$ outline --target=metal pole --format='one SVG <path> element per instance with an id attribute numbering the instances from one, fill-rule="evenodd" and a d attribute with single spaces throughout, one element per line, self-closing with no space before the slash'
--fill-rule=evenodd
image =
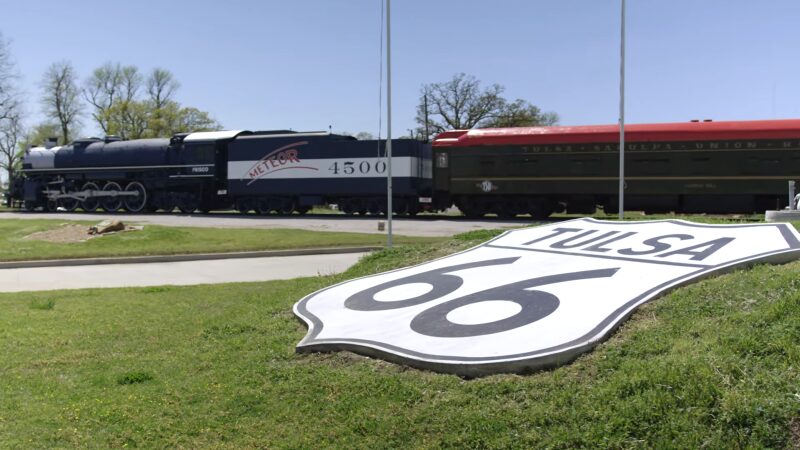
<path id="1" fill-rule="evenodd" d="M 424 102 L 425 134 L 425 142 L 429 142 L 429 126 L 428 111 L 428 107 L 427 94 L 424 94 Z"/>
<path id="2" fill-rule="evenodd" d="M 387 242 L 387 247 L 391 248 L 393 244 L 392 241 L 392 222 L 393 212 L 392 197 L 393 193 L 392 180 L 392 150 L 391 145 L 392 131 L 392 118 L 391 114 L 392 110 L 391 101 L 391 71 L 390 18 L 390 0 L 386 0 L 386 24 L 387 82 L 387 141 L 386 145 L 387 165 L 387 223 L 388 227 Z"/>
<path id="3" fill-rule="evenodd" d="M 790 180 L 789 182 L 788 180 L 789 209 L 793 210 L 797 209 L 797 206 L 794 201 L 795 193 L 795 189 L 796 185 L 795 181 Z"/>
<path id="4" fill-rule="evenodd" d="M 624 188 L 625 184 L 624 177 L 625 171 L 624 156 L 625 150 L 624 127 L 625 119 L 624 115 L 625 73 L 625 0 L 621 0 L 621 36 L 620 59 L 620 102 L 619 106 L 620 110 L 619 118 L 620 132 L 619 161 L 619 196 L 618 200 L 619 208 L 619 220 L 624 220 Z"/>

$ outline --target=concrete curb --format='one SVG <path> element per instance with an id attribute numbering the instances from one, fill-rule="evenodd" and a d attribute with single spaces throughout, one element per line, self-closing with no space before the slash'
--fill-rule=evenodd
<path id="1" fill-rule="evenodd" d="M 765 222 L 785 222 L 800 221 L 800 210 L 769 210 L 765 212 Z"/>
<path id="2" fill-rule="evenodd" d="M 269 257 L 292 256 L 327 254 L 357 253 L 374 251 L 383 248 L 375 246 L 367 246 L 363 247 L 343 247 L 296 249 L 221 253 L 209 253 L 143 256 L 123 257 L 108 257 L 28 261 L 14 261 L 0 262 L 0 269 L 48 267 L 60 267 L 88 265 L 124 264 L 210 260 Z"/>

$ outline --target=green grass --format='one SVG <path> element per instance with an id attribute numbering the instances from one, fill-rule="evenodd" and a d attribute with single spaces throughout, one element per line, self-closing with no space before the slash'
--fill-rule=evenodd
<path id="1" fill-rule="evenodd" d="M 171 227 L 145 225 L 143 230 L 113 234 L 78 243 L 54 243 L 27 239 L 23 238 L 34 232 L 57 228 L 64 223 L 80 223 L 89 226 L 95 222 L 70 222 L 51 220 L 3 219 L 0 223 L 0 261 L 32 260 L 110 256 L 129 256 L 204 253 L 347 246 L 380 246 L 385 244 L 385 236 L 377 234 L 353 233 L 279 229 L 230 229 Z M 436 242 L 443 238 L 436 238 L 395 236 L 394 240 L 397 244 Z"/>
<path id="2" fill-rule="evenodd" d="M 160 287 L 9 294 L 0 295 L 0 446 L 14 448 L 90 447 L 339 448 L 698 448 L 784 448 L 792 446 L 791 429 L 800 430 L 800 262 L 781 266 L 760 266 L 695 283 L 641 307 L 609 340 L 568 366 L 531 375 L 498 375 L 472 380 L 417 370 L 347 353 L 297 355 L 293 349 L 307 328 L 291 314 L 291 306 L 304 295 L 340 280 L 422 261 L 470 246 L 497 233 L 476 232 L 436 244 L 398 247 L 371 255 L 343 275 L 273 282 L 187 287 Z M 52 301 L 55 308 L 32 308 Z"/>

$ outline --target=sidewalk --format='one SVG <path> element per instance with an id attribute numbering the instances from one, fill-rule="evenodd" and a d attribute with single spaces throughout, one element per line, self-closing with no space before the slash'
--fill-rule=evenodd
<path id="1" fill-rule="evenodd" d="M 264 281 L 340 273 L 356 263 L 366 252 L 349 253 L 258 257 L 236 257 L 232 259 L 210 259 L 190 261 L 138 263 L 125 263 L 67 266 L 8 268 L 0 270 L 0 292 L 40 291 L 66 289 L 99 288 L 169 285 L 188 285 Z"/>

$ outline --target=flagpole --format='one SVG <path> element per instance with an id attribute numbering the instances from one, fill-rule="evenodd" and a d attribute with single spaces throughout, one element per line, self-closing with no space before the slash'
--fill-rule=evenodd
<path id="1" fill-rule="evenodd" d="M 390 38 L 391 34 L 390 23 L 390 4 L 391 0 L 386 0 L 386 49 L 387 59 L 386 63 L 387 71 L 387 139 L 386 144 L 387 166 L 387 223 L 388 227 L 387 242 L 387 247 L 391 248 L 393 243 L 392 238 L 393 231 L 392 226 L 393 209 L 392 200 L 393 191 L 392 180 L 392 153 L 391 140 L 392 136 L 391 131 L 392 127 L 391 84 L 391 51 Z"/>
<path id="2" fill-rule="evenodd" d="M 624 131 L 625 117 L 624 113 L 625 97 L 625 12 L 626 8 L 625 4 L 625 0 L 621 0 L 621 35 L 620 58 L 620 94 L 619 115 L 620 135 L 619 158 L 619 192 L 618 203 L 619 207 L 618 212 L 620 221 L 624 219 L 624 212 L 625 162 L 624 158 L 625 150 L 625 140 Z"/>

